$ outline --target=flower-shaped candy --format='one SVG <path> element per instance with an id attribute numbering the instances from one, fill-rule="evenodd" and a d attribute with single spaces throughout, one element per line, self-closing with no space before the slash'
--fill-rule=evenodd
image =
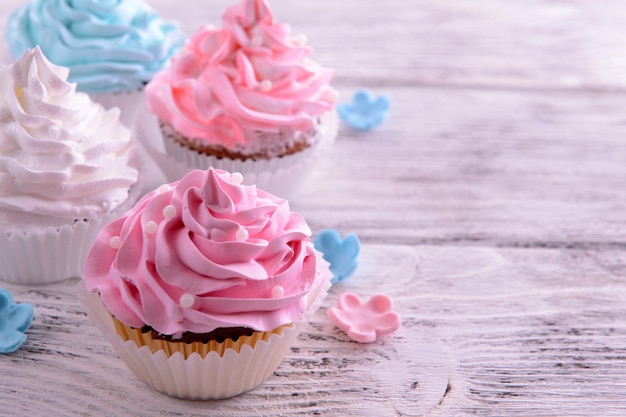
<path id="1" fill-rule="evenodd" d="M 392 301 L 387 295 L 379 294 L 372 297 L 364 305 L 358 296 L 352 293 L 345 293 L 339 296 L 337 308 L 331 308 L 327 310 L 327 314 L 336 325 L 347 333 L 349 337 L 358 342 L 363 343 L 372 343 L 380 337 L 391 333 L 397 330 L 400 326 L 401 319 L 399 315 L 392 311 Z"/>
<path id="2" fill-rule="evenodd" d="M 30 325 L 34 313 L 34 309 L 30 304 L 22 303 L 16 305 L 10 292 L 4 289 L 0 289 L 0 353 L 11 353 L 15 351 L 25 343 L 27 337 L 24 333 Z"/>
<path id="3" fill-rule="evenodd" d="M 330 263 L 329 269 L 334 275 L 331 281 L 334 284 L 350 276 L 356 269 L 359 263 L 358 256 L 360 249 L 360 243 L 358 237 L 353 234 L 348 234 L 342 239 L 337 231 L 333 229 L 327 229 L 320 232 L 316 237 L 314 241 L 314 248 L 323 253 L 323 258 Z"/>
<path id="4" fill-rule="evenodd" d="M 388 112 L 390 105 L 389 97 L 381 96 L 374 98 L 367 90 L 361 89 L 356 92 L 353 97 L 353 102 L 350 104 L 339 104 L 337 108 L 339 116 L 351 127 L 357 130 L 369 130 L 383 122 Z"/>

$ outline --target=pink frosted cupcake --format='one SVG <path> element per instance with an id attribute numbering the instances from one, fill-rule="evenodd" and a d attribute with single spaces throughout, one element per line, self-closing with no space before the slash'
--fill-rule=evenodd
<path id="1" fill-rule="evenodd" d="M 301 184 L 322 144 L 333 139 L 337 129 L 335 106 L 338 94 L 329 84 L 333 73 L 308 59 L 312 49 L 305 45 L 305 37 L 291 37 L 288 25 L 275 23 L 269 7 L 265 0 L 246 0 L 229 8 L 223 15 L 221 30 L 205 26 L 189 39 L 182 54 L 173 59 L 171 66 L 156 75 L 146 88 L 148 108 L 158 117 L 165 143 L 161 149 L 171 160 L 162 154 L 159 161 L 171 178 L 189 169 L 214 167 L 243 173 L 246 185 L 252 183 L 279 195 L 286 196 Z"/>
<path id="2" fill-rule="evenodd" d="M 87 291 L 85 302 L 88 312 L 132 371 L 141 379 L 158 390 L 177 397 L 192 399 L 226 398 L 254 388 L 268 378 L 281 361 L 309 316 L 318 308 L 330 285 L 331 275 L 326 264 L 314 250 L 309 240 L 310 230 L 302 217 L 290 210 L 287 202 L 252 186 L 241 185 L 241 175 L 210 169 L 188 173 L 178 182 L 163 186 L 142 198 L 134 208 L 102 230 L 89 254 L 85 267 L 84 280 Z"/>

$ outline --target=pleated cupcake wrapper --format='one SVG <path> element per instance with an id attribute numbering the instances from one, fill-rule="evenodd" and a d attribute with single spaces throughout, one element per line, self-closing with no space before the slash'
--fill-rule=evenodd
<path id="1" fill-rule="evenodd" d="M 135 340 L 126 340 L 118 333 L 113 319 L 101 302 L 98 294 L 87 292 L 80 282 L 81 296 L 88 315 L 105 336 L 132 372 L 140 379 L 157 390 L 171 396 L 186 399 L 203 400 L 228 398 L 253 389 L 269 378 L 281 362 L 300 333 L 323 302 L 331 285 L 330 280 L 332 276 L 327 269 L 327 264 L 317 253 L 320 264 L 321 275 L 309 297 L 308 307 L 301 319 L 294 323 L 280 327 L 265 334 L 261 337 L 254 337 L 254 343 L 244 338 L 230 346 L 203 354 L 195 352 L 185 355 L 179 351 L 171 352 L 159 349 L 154 351 L 147 345 L 138 346 Z"/>
<path id="2" fill-rule="evenodd" d="M 287 325 L 281 326 L 273 330 L 264 332 L 258 331 L 249 336 L 240 336 L 237 340 L 229 339 L 219 342 L 216 340 L 205 342 L 196 341 L 188 343 L 174 342 L 168 340 L 152 338 L 152 331 L 144 332 L 139 328 L 134 328 L 123 323 L 112 316 L 113 321 L 116 333 L 121 336 L 124 341 L 133 340 L 138 347 L 147 346 L 153 354 L 161 350 L 169 357 L 176 353 L 182 354 L 185 359 L 189 358 L 192 354 L 198 354 L 203 358 L 212 352 L 216 353 L 221 356 L 230 349 L 240 352 L 243 346 L 255 347 L 257 342 L 262 340 L 268 341 L 272 334 L 280 334 Z"/>
<path id="3" fill-rule="evenodd" d="M 199 353 L 193 353 L 186 360 L 181 353 L 169 356 L 163 351 L 151 352 L 148 346 L 137 347 L 133 341 L 123 342 L 113 346 L 131 370 L 143 381 L 161 392 L 177 398 L 202 400 L 228 398 L 257 387 L 269 377 L 282 361 L 301 330 L 300 325 L 284 328 L 280 334 L 272 334 L 270 338 L 262 343 L 257 343 L 254 348 L 249 345 L 242 345 L 239 352 L 233 349 L 226 349 L 222 355 L 216 352 L 210 352 L 203 358 Z"/>
<path id="4" fill-rule="evenodd" d="M 194 169 L 206 170 L 210 167 L 221 169 L 231 172 L 240 172 L 244 178 L 243 183 L 247 185 L 256 184 L 258 188 L 284 198 L 293 197 L 309 176 L 317 159 L 325 148 L 334 141 L 338 130 L 338 117 L 334 110 L 325 115 L 322 125 L 321 140 L 306 149 L 293 154 L 269 159 L 249 160 L 240 160 L 224 158 L 219 158 L 200 153 L 178 143 L 175 139 L 166 136 L 161 132 L 165 153 L 159 151 L 152 141 L 156 139 L 139 134 L 140 141 L 146 150 L 162 170 L 168 181 L 176 181 L 188 172 Z"/>
<path id="5" fill-rule="evenodd" d="M 135 202 L 139 196 L 139 186 L 133 186 L 126 202 L 104 217 L 77 221 L 56 227 L 50 226 L 39 228 L 33 226 L 26 229 L 0 233 L 0 281 L 26 285 L 46 284 L 59 281 L 69 278 L 82 277 L 85 260 L 88 252 L 102 227 L 130 208 Z"/>
<path id="6" fill-rule="evenodd" d="M 102 105 L 104 108 L 109 109 L 116 107 L 120 109 L 120 119 L 123 124 L 132 130 L 134 129 L 140 114 L 146 110 L 145 97 L 144 89 L 138 89 L 140 90 L 126 92 L 98 93 L 90 93 L 89 95 L 92 100 Z"/>

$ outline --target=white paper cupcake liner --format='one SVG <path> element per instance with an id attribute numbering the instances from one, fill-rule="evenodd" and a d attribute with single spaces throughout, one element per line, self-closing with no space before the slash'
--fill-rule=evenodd
<path id="1" fill-rule="evenodd" d="M 219 158 L 203 154 L 181 145 L 173 139 L 164 137 L 161 132 L 155 134 L 154 130 L 146 129 L 138 133 L 139 140 L 148 154 L 152 157 L 163 172 L 168 182 L 176 181 L 188 172 L 194 169 L 206 170 L 211 167 L 232 172 L 240 172 L 244 177 L 243 183 L 247 185 L 255 184 L 260 188 L 282 198 L 289 198 L 294 196 L 309 176 L 317 160 L 328 145 L 334 141 L 338 130 L 338 117 L 334 110 L 327 113 L 321 126 L 322 130 L 321 139 L 316 144 L 302 151 L 290 155 L 264 160 L 240 160 L 224 158 Z M 149 131 L 153 133 L 149 135 L 160 135 L 159 139 L 145 134 Z"/>
<path id="2" fill-rule="evenodd" d="M 32 226 L 22 230 L 15 230 L 8 232 L 0 232 L 0 280 L 17 284 L 28 285 L 43 284 L 55 282 L 69 278 L 82 277 L 84 264 L 88 252 L 102 227 L 130 208 L 139 198 L 140 186 L 133 186 L 126 202 L 107 215 L 100 218 L 81 220 L 58 226 L 48 226 L 39 228 Z"/>
<path id="3" fill-rule="evenodd" d="M 129 368 L 143 381 L 161 392 L 177 398 L 203 400 L 228 398 L 255 388 L 268 378 L 278 366 L 301 330 L 295 327 L 285 328 L 280 335 L 272 335 L 268 341 L 258 342 L 255 347 L 243 346 L 239 353 L 229 348 L 223 356 L 211 351 L 205 358 L 195 353 L 185 360 L 182 354 L 175 354 L 169 358 L 162 350 L 152 354 L 147 345 L 139 348 L 131 341 L 124 342 L 118 343 L 113 346 Z"/>
<path id="4" fill-rule="evenodd" d="M 133 340 L 124 341 L 116 332 L 111 316 L 101 302 L 98 294 L 87 292 L 81 282 L 79 286 L 84 304 L 88 315 L 105 336 L 132 372 L 140 379 L 157 390 L 174 397 L 198 400 L 221 399 L 235 396 L 255 388 L 267 379 L 279 365 L 308 321 L 321 305 L 330 287 L 331 273 L 327 272 L 326 263 L 318 256 L 323 266 L 319 282 L 310 295 L 313 298 L 303 317 L 292 325 L 284 328 L 280 333 L 271 335 L 267 341 L 259 339 L 254 348 L 248 345 L 243 346 L 239 353 L 232 349 L 227 349 L 223 356 L 211 351 L 205 358 L 194 352 L 186 360 L 179 351 L 168 357 L 163 350 L 152 353 L 148 346 L 137 347 Z"/>

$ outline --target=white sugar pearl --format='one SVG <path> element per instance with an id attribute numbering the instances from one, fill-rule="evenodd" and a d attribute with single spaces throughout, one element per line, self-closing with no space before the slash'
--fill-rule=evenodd
<path id="1" fill-rule="evenodd" d="M 171 186 L 168 184 L 163 184 L 158 189 L 158 191 L 159 193 L 163 193 L 171 190 Z"/>
<path id="2" fill-rule="evenodd" d="M 119 249 L 121 245 L 121 237 L 119 236 L 114 236 L 110 238 L 109 242 L 109 246 L 113 249 Z"/>
<path id="3" fill-rule="evenodd" d="M 190 308 L 194 305 L 195 301 L 195 297 L 191 294 L 187 293 L 183 293 L 185 294 L 182 294 L 179 300 L 179 303 L 181 307 L 186 308 Z"/>
<path id="4" fill-rule="evenodd" d="M 162 213 L 165 218 L 171 219 L 177 216 L 177 210 L 175 206 L 171 205 L 168 205 L 164 207 Z"/>
<path id="5" fill-rule="evenodd" d="M 260 87 L 262 91 L 267 92 L 271 90 L 272 86 L 272 82 L 268 80 L 265 80 L 260 83 Z"/>
<path id="6" fill-rule="evenodd" d="M 271 293 L 272 298 L 279 298 L 283 296 L 284 294 L 284 288 L 281 286 L 277 285 L 272 288 Z"/>
<path id="7" fill-rule="evenodd" d="M 148 234 L 153 235 L 157 232 L 158 228 L 158 224 L 156 222 L 152 221 L 148 221 L 144 226 L 144 231 Z"/>
<path id="8" fill-rule="evenodd" d="M 248 231 L 247 230 L 243 228 L 239 228 L 236 233 L 235 236 L 237 240 L 241 241 L 245 241 L 248 239 L 249 235 Z"/>
<path id="9" fill-rule="evenodd" d="M 256 35 L 252 37 L 251 42 L 252 45 L 258 47 L 262 45 L 263 44 L 263 40 L 261 36 L 257 35 Z"/>
<path id="10" fill-rule="evenodd" d="M 238 172 L 233 172 L 235 173 L 232 173 L 230 178 L 230 182 L 235 185 L 239 185 L 242 184 L 243 180 L 243 176 L 242 174 Z"/>

